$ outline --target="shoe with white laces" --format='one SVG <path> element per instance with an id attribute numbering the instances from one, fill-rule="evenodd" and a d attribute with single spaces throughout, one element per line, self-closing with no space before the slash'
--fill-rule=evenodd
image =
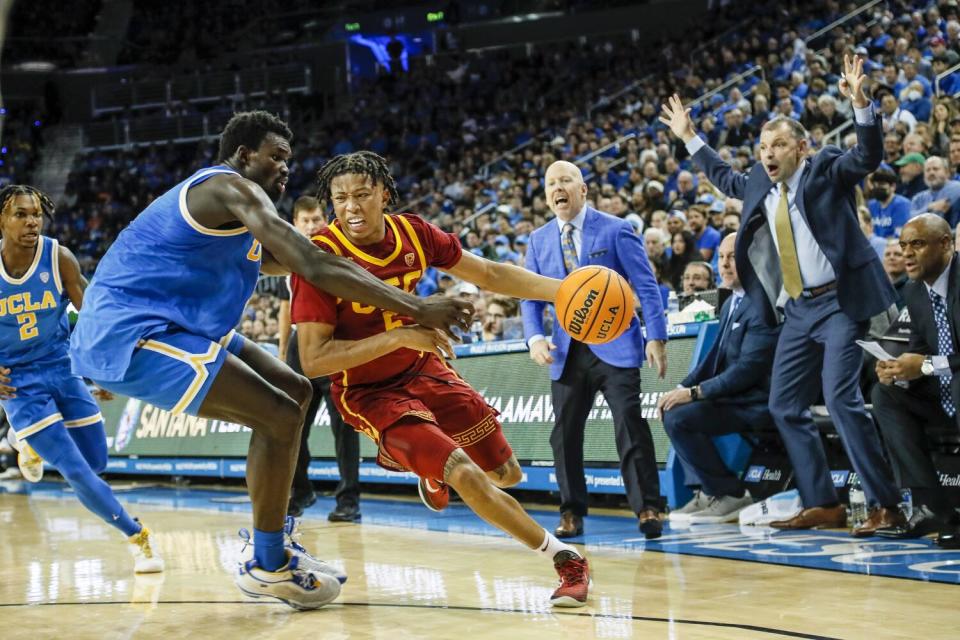
<path id="1" fill-rule="evenodd" d="M 418 485 L 418 492 L 421 499 L 425 506 L 432 511 L 439 512 L 446 508 L 449 503 L 449 490 L 448 485 L 442 482 L 426 478 L 420 477 Z"/>
<path id="2" fill-rule="evenodd" d="M 42 459 L 30 445 L 25 442 L 21 442 L 17 460 L 19 468 L 25 480 L 33 483 L 37 483 L 42 479 L 44 470 L 44 464 Z"/>
<path id="3" fill-rule="evenodd" d="M 284 546 L 289 555 L 297 557 L 300 569 L 333 577 L 341 584 L 347 582 L 347 575 L 340 569 L 331 564 L 312 556 L 299 542 L 300 534 L 297 527 L 297 520 L 291 516 L 287 516 L 283 530 L 284 534 Z M 253 544 L 250 531 L 245 528 L 239 530 L 239 535 L 245 544 L 241 551 L 241 563 L 248 562 L 254 557 Z"/>
<path id="4" fill-rule="evenodd" d="M 341 584 L 345 583 L 348 577 L 342 570 L 309 554 L 299 541 L 300 535 L 297 525 L 297 520 L 291 516 L 287 516 L 284 528 L 286 549 L 299 558 L 299 566 L 308 571 L 325 574 L 333 577 Z"/>
<path id="5" fill-rule="evenodd" d="M 275 571 L 268 571 L 260 567 L 254 559 L 241 563 L 234 582 L 243 594 L 251 598 L 271 598 L 279 600 L 298 610 L 308 610 L 320 608 L 332 601 L 339 595 L 341 587 L 340 582 L 335 578 L 325 574 L 308 571 L 300 566 L 300 557 L 287 552 L 288 563 Z"/>
<path id="6" fill-rule="evenodd" d="M 554 558 L 555 568 L 560 578 L 560 584 L 551 597 L 550 601 L 553 606 L 562 607 L 581 607 L 586 605 L 591 583 L 589 565 L 587 559 L 571 551 L 560 551 Z"/>
<path id="7" fill-rule="evenodd" d="M 752 504 L 753 500 L 749 491 L 745 491 L 744 496 L 739 498 L 731 496 L 711 497 L 708 507 L 689 516 L 690 525 L 705 524 L 716 524 L 728 522 L 737 522 L 740 511 Z"/>
<path id="8" fill-rule="evenodd" d="M 135 565 L 134 569 L 136 574 L 157 573 L 164 571 L 164 561 L 153 549 L 150 538 L 151 532 L 145 525 L 141 525 L 141 531 L 129 537 L 128 540 L 131 552 L 135 560 Z"/>

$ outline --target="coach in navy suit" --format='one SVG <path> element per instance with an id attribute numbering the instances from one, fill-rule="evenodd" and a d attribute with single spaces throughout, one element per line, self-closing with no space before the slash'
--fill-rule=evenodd
<path id="1" fill-rule="evenodd" d="M 642 417 L 640 394 L 640 370 L 645 354 L 663 377 L 666 371 L 665 343 L 667 335 L 659 288 L 647 258 L 643 242 L 629 222 L 586 206 L 587 188 L 579 169 L 569 162 L 557 161 L 548 168 L 545 177 L 546 202 L 557 218 L 532 232 L 524 265 L 529 271 L 561 279 L 579 266 L 600 265 L 613 269 L 625 277 L 638 295 L 648 331 L 646 344 L 636 317 L 623 335 L 606 345 L 587 345 L 575 340 L 555 321 L 552 344 L 544 338 L 543 302 L 525 301 L 521 304 L 525 333 L 533 360 L 541 365 L 550 365 L 555 423 L 551 436 L 558 485 L 561 493 L 561 520 L 555 534 L 560 538 L 581 535 L 588 497 L 583 466 L 584 427 L 598 391 L 602 391 L 612 411 L 621 472 L 630 506 L 638 516 L 640 529 L 647 537 L 659 537 L 662 528 L 661 519 L 662 502 L 653 440 L 647 421 Z"/>
<path id="2" fill-rule="evenodd" d="M 736 266 L 747 295 L 758 307 L 768 325 L 778 322 L 778 302 L 784 302 L 785 319 L 778 342 L 771 384 L 770 409 L 794 467 L 796 482 L 805 508 L 793 518 L 772 523 L 775 528 L 793 529 L 845 526 L 845 507 L 839 504 L 820 437 L 809 410 L 822 391 L 831 417 L 873 508 L 866 522 L 852 531 L 855 536 L 873 535 L 876 529 L 904 521 L 897 507 L 900 497 L 883 454 L 877 430 L 866 411 L 858 383 L 863 353 L 854 341 L 864 336 L 872 316 L 888 308 L 896 298 L 878 257 L 859 229 L 854 193 L 855 185 L 880 165 L 883 153 L 881 125 L 863 91 L 862 60 L 845 57 L 840 91 L 853 98 L 858 145 L 846 152 L 830 145 L 808 158 L 806 132 L 795 120 L 780 117 L 765 124 L 760 135 L 760 162 L 747 174 L 736 172 L 699 138 L 678 96 L 673 96 L 660 117 L 687 144 L 687 150 L 715 186 L 728 195 L 743 200 L 743 218 L 736 248 Z"/>
<path id="3" fill-rule="evenodd" d="M 690 503 L 670 513 L 671 521 L 688 521 L 693 524 L 709 524 L 735 520 L 740 510 L 753 501 L 739 478 L 725 465 L 712 441 L 713 436 L 757 430 L 773 425 L 768 408 L 771 371 L 779 330 L 766 324 L 755 302 L 745 296 L 736 272 L 734 244 L 737 236 L 731 234 L 724 238 L 719 247 L 719 269 L 724 287 L 733 291 L 719 311 L 720 325 L 717 337 L 707 355 L 681 383 L 681 387 L 662 396 L 658 404 L 666 431 L 685 471 L 687 486 L 700 486 Z"/>

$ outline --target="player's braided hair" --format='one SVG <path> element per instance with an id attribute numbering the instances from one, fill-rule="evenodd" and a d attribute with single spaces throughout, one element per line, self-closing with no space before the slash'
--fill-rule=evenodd
<path id="1" fill-rule="evenodd" d="M 0 215 L 5 213 L 15 197 L 21 195 L 26 195 L 35 197 L 39 202 L 42 214 L 47 216 L 52 217 L 55 209 L 54 203 L 48 196 L 38 189 L 32 186 L 23 184 L 11 184 L 0 189 Z"/>
<path id="2" fill-rule="evenodd" d="M 390 173 L 387 161 L 379 155 L 370 151 L 359 151 L 354 153 L 337 155 L 322 166 L 317 174 L 317 198 L 329 204 L 331 196 L 331 183 L 334 177 L 346 174 L 356 174 L 369 177 L 374 184 L 379 184 L 386 188 L 390 199 L 386 208 L 399 202 L 399 194 L 394 180 Z"/>

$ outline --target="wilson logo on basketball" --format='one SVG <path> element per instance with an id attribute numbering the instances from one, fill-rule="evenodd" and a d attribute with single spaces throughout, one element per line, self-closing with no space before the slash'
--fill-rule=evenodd
<path id="1" fill-rule="evenodd" d="M 409 253 L 405 254 L 404 259 L 406 266 L 410 267 L 414 265 L 415 259 L 415 255 L 412 253 Z"/>
<path id="2" fill-rule="evenodd" d="M 591 289 L 587 295 L 581 307 L 575 310 L 571 321 L 568 328 L 571 335 L 580 335 L 583 331 L 583 326 L 589 315 L 589 312 L 599 294 L 599 290 Z"/>

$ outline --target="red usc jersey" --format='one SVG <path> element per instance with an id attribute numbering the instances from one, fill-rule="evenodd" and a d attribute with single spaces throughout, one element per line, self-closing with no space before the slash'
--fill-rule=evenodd
<path id="1" fill-rule="evenodd" d="M 461 259 L 462 249 L 456 236 L 446 233 L 414 214 L 385 215 L 386 235 L 380 243 L 358 247 L 347 238 L 337 221 L 312 239 L 314 243 L 324 250 L 350 259 L 388 284 L 412 293 L 428 266 L 444 269 L 454 266 Z M 413 323 L 411 318 L 356 302 L 340 299 L 318 289 L 295 273 L 291 279 L 291 319 L 293 323 L 314 322 L 335 325 L 334 339 L 358 340 Z M 431 356 L 407 349 L 399 349 L 387 355 L 365 364 L 331 376 L 333 383 L 344 387 L 379 382 L 419 369 L 422 364 L 421 358 Z"/>

